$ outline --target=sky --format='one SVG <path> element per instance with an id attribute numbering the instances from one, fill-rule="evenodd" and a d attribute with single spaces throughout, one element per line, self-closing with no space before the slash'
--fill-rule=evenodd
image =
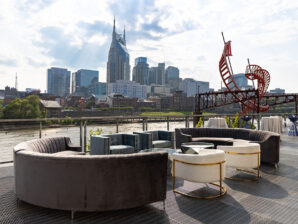
<path id="1" fill-rule="evenodd" d="M 288 0 L 239 0 L 235 1 L 221 0 L 159 0 L 36 0 L 0 0 L 0 90 L 7 86 L 14 86 L 16 73 L 18 77 L 18 90 L 24 90 L 28 88 L 39 88 L 44 92 L 46 88 L 47 69 L 51 67 L 62 67 L 74 72 L 80 69 L 90 69 L 99 71 L 99 81 L 106 82 L 106 66 L 112 35 L 113 17 L 116 17 L 116 32 L 122 34 L 125 25 L 126 33 L 127 47 L 130 54 L 130 64 L 132 69 L 136 57 L 148 57 L 149 66 L 156 66 L 160 62 L 165 62 L 167 66 L 178 66 L 181 78 L 193 78 L 200 81 L 210 81 L 210 87 L 216 89 L 220 88 L 221 82 L 218 65 L 223 48 L 222 31 L 226 40 L 232 40 L 232 54 L 231 61 L 234 73 L 244 73 L 248 57 L 251 64 L 256 64 L 267 70 L 271 77 L 269 89 L 284 88 L 289 93 L 298 92 L 298 1 Z"/>

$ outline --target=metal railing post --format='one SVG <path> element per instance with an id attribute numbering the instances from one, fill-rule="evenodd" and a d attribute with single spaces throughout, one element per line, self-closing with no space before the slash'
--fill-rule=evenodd
<path id="1" fill-rule="evenodd" d="M 188 128 L 189 128 L 189 117 L 187 116 L 185 116 L 185 127 Z"/>
<path id="2" fill-rule="evenodd" d="M 84 121 L 84 152 L 86 152 L 87 140 L 87 121 L 88 120 Z"/>
<path id="3" fill-rule="evenodd" d="M 145 122 L 145 130 L 148 131 L 148 119 L 146 117 Z"/>
<path id="4" fill-rule="evenodd" d="M 82 148 L 82 152 L 83 150 L 83 145 L 82 138 L 83 124 L 82 120 L 80 120 L 80 145 Z"/>
<path id="5" fill-rule="evenodd" d="M 117 118 L 116 121 L 116 133 L 119 133 L 119 122 Z"/>
<path id="6" fill-rule="evenodd" d="M 142 121 L 142 128 L 144 132 L 145 130 L 145 118 L 143 118 Z"/>
<path id="7" fill-rule="evenodd" d="M 169 116 L 167 116 L 167 131 L 169 131 Z"/>
<path id="8" fill-rule="evenodd" d="M 39 134 L 39 138 L 42 138 L 42 121 L 40 121 Z"/>

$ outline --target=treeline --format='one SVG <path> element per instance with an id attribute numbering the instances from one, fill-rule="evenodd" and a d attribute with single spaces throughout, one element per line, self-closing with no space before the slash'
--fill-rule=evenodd
<path id="1" fill-rule="evenodd" d="M 35 118 L 44 117 L 44 115 L 45 111 L 41 111 L 40 108 L 40 100 L 39 96 L 33 95 L 31 95 L 23 99 L 17 98 L 12 101 L 8 105 L 4 106 L 2 101 L 0 101 L 0 118 L 11 119 Z"/>

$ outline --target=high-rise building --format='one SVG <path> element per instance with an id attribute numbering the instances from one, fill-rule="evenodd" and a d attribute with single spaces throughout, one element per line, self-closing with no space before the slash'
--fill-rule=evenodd
<path id="1" fill-rule="evenodd" d="M 130 80 L 130 72 L 129 55 L 128 51 L 126 47 L 125 30 L 124 28 L 123 38 L 121 35 L 116 33 L 115 28 L 115 20 L 114 18 L 114 23 L 112 36 L 112 40 L 109 52 L 107 66 L 107 83 L 113 83 L 117 81 L 118 80 Z"/>
<path id="2" fill-rule="evenodd" d="M 148 85 L 149 83 L 149 66 L 147 62 L 147 58 L 145 57 L 139 57 L 135 59 L 135 65 L 133 69 L 133 81 L 134 81 L 141 84 L 142 85 Z"/>
<path id="3" fill-rule="evenodd" d="M 209 91 L 209 82 L 199 81 L 195 81 L 195 80 L 190 78 L 186 78 L 180 83 L 179 88 L 181 90 L 187 94 L 187 97 L 194 96 L 197 94 L 198 90 L 200 91 L 198 92 L 205 92 Z"/>
<path id="4" fill-rule="evenodd" d="M 97 83 L 92 83 L 89 88 L 89 94 L 91 95 L 95 95 L 97 97 L 102 97 L 106 96 L 106 83 L 100 82 L 95 82 Z"/>
<path id="5" fill-rule="evenodd" d="M 165 79 L 166 84 L 168 84 L 170 79 L 179 79 L 179 69 L 176 67 L 172 66 L 168 66 L 165 72 Z"/>
<path id="6" fill-rule="evenodd" d="M 68 95 L 70 90 L 70 71 L 64 68 L 59 68 L 53 67 L 47 70 L 47 92 L 51 94 L 64 97 Z"/>
<path id="7" fill-rule="evenodd" d="M 114 83 L 108 83 L 108 95 L 110 96 L 116 93 L 122 94 L 124 96 L 135 98 L 143 98 L 143 99 L 147 97 L 147 86 L 145 85 L 140 85 L 140 84 L 133 81 L 123 80 L 118 80 Z"/>
<path id="8" fill-rule="evenodd" d="M 151 67 L 149 70 L 149 85 L 154 84 L 160 85 L 164 85 L 165 83 L 165 63 L 158 63 L 158 67 Z"/>
<path id="9" fill-rule="evenodd" d="M 278 88 L 274 88 L 276 89 L 273 89 L 269 91 L 270 93 L 283 94 L 285 93 L 285 89 Z"/>
<path id="10" fill-rule="evenodd" d="M 165 85 L 165 63 L 158 63 L 158 67 L 161 71 L 161 85 Z"/>
<path id="11" fill-rule="evenodd" d="M 238 74 L 234 74 L 233 77 L 236 84 L 239 88 L 240 89 L 244 90 L 245 89 L 249 89 L 253 87 L 250 85 L 248 85 L 248 80 L 244 73 L 240 73 Z M 229 80 L 230 82 L 230 79 Z"/>
<path id="12" fill-rule="evenodd" d="M 98 71 L 82 69 L 81 69 L 76 72 L 72 73 L 72 93 L 76 92 L 80 87 L 88 87 L 93 83 L 94 83 L 98 82 L 98 78 L 99 74 Z"/>

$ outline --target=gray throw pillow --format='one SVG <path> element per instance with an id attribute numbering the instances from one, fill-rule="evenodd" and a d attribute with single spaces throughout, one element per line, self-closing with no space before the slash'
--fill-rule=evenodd
<path id="1" fill-rule="evenodd" d="M 192 148 L 187 149 L 184 153 L 187 154 L 199 154 L 199 150 L 196 150 Z"/>

